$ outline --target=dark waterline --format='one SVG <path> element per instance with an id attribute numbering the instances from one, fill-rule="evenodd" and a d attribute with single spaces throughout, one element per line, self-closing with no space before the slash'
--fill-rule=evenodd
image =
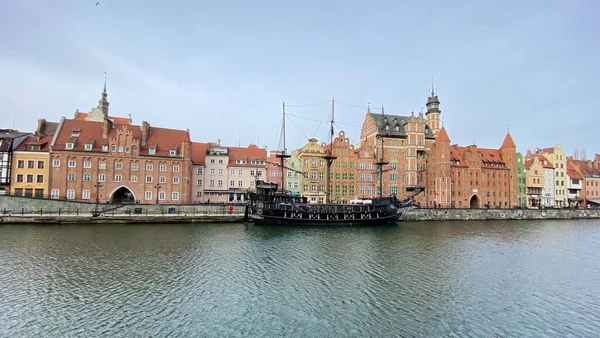
<path id="1" fill-rule="evenodd" d="M 61 336 L 151 336 L 155 337 L 178 336 L 284 336 L 307 337 L 340 336 L 438 336 L 442 337 L 539 336 L 597 336 L 600 329 L 600 222 L 596 220 L 556 221 L 408 223 L 372 228 L 257 227 L 238 224 L 200 225 L 0 226 L 0 336 Z"/>

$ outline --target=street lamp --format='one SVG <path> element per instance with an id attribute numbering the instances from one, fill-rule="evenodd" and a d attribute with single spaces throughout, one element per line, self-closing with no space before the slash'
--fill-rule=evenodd
<path id="1" fill-rule="evenodd" d="M 487 207 L 489 210 L 490 206 L 490 202 L 489 199 L 490 193 L 488 192 L 486 193 L 487 201 Z"/>
<path id="2" fill-rule="evenodd" d="M 159 189 L 161 189 L 161 186 L 158 184 L 157 184 L 153 187 L 156 188 L 157 192 L 156 197 L 156 204 L 159 204 Z"/>

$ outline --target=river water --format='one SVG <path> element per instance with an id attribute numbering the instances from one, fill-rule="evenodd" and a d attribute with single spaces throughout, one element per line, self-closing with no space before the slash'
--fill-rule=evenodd
<path id="1" fill-rule="evenodd" d="M 28 226 L 0 226 L 0 337 L 122 337 L 235 337 L 239 336 L 260 337 L 290 336 L 297 337 L 356 336 L 496 337 L 501 336 L 597 337 L 600 333 L 600 222 L 595 220 L 556 221 L 408 223 L 374 228 L 263 227 L 244 224 L 172 225 Z"/>

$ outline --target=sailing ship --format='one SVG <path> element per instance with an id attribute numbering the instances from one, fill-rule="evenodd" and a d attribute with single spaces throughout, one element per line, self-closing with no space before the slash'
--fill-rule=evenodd
<path id="1" fill-rule="evenodd" d="M 255 191 L 248 193 L 249 203 L 246 208 L 245 219 L 252 220 L 255 224 L 268 225 L 369 225 L 392 224 L 396 222 L 404 212 L 417 207 L 412 196 L 400 202 L 395 195 L 383 197 L 382 192 L 382 186 L 383 166 L 387 164 L 383 159 L 383 132 L 381 136 L 381 155 L 376 163 L 379 175 L 379 182 L 378 197 L 367 199 L 355 199 L 343 204 L 333 203 L 328 203 L 328 188 L 323 189 L 325 193 L 325 203 L 309 203 L 307 197 L 285 191 L 285 169 L 296 171 L 284 165 L 284 160 L 291 156 L 286 152 L 285 139 L 285 127 L 286 115 L 284 101 L 283 108 L 283 150 L 275 156 L 281 161 L 275 165 L 282 167 L 282 184 L 260 180 L 255 180 Z M 326 165 L 326 182 L 325 187 L 329 186 L 331 164 L 336 158 L 333 151 L 334 119 L 334 108 L 335 100 L 332 100 L 330 142 L 323 157 Z"/>

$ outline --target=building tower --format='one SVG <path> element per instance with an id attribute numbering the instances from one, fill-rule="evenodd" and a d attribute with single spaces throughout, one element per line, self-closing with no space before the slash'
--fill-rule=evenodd
<path id="1" fill-rule="evenodd" d="M 441 111 L 439 108 L 440 102 L 437 95 L 435 93 L 434 88 L 432 82 L 432 87 L 431 94 L 428 98 L 426 105 L 427 109 L 426 113 L 427 123 L 431 129 L 434 135 L 438 136 L 437 135 L 441 128 L 440 125 L 440 117 Z"/>
<path id="2" fill-rule="evenodd" d="M 518 205 L 518 199 L 517 182 L 518 178 L 517 169 L 517 162 L 516 164 L 517 157 L 516 146 L 509 132 L 508 131 L 501 146 L 500 151 L 502 158 L 506 165 L 509 170 L 508 177 L 508 207 L 513 208 Z"/>
<path id="3" fill-rule="evenodd" d="M 104 86 L 101 98 L 98 103 L 98 108 L 100 108 L 105 118 L 108 118 L 109 103 L 107 97 L 108 96 L 107 91 L 107 84 L 106 71 L 105 73 Z"/>

